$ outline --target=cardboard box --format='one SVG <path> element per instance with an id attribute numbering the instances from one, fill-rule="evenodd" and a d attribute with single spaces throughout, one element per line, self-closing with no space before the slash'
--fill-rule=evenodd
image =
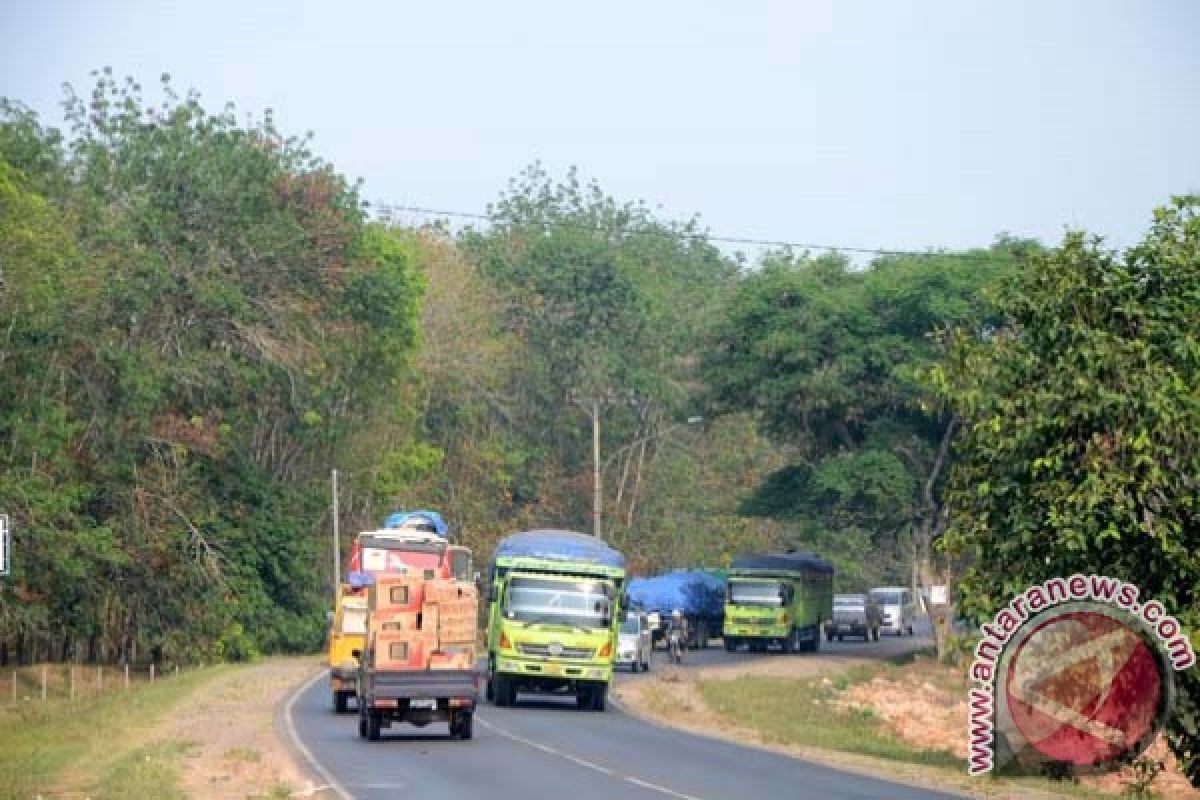
<path id="1" fill-rule="evenodd" d="M 436 646 L 436 640 L 431 633 L 423 631 L 382 630 L 372 632 L 368 649 L 372 666 L 377 669 L 416 670 L 423 670 L 427 668 L 430 656 Z"/>
<path id="2" fill-rule="evenodd" d="M 368 625 L 370 630 L 422 630 L 423 611 L 399 611 L 385 610 L 371 613 L 368 619 Z"/>
<path id="3" fill-rule="evenodd" d="M 429 602 L 435 603 L 452 602 L 462 600 L 472 601 L 478 604 L 478 592 L 473 583 L 463 581 L 445 580 L 428 581 L 425 598 Z"/>
<path id="4" fill-rule="evenodd" d="M 426 583 L 422 578 L 398 573 L 381 573 L 375 576 L 375 583 L 370 587 L 368 608 L 371 612 L 386 611 L 420 611 L 425 599 L 425 591 Z"/>
<path id="5" fill-rule="evenodd" d="M 448 625 L 443 623 L 437 630 L 438 641 L 440 645 L 474 643 L 477 638 L 477 628 L 474 624 Z"/>
<path id="6" fill-rule="evenodd" d="M 441 618 L 466 619 L 476 619 L 478 614 L 478 604 L 473 599 L 461 598 L 454 600 L 444 600 L 436 603 Z"/>
<path id="7" fill-rule="evenodd" d="M 451 670 L 469 670 L 475 667 L 476 660 L 474 650 L 459 650 L 447 652 L 440 651 L 432 653 L 429 660 L 429 669 L 434 670 L 444 669 Z"/>

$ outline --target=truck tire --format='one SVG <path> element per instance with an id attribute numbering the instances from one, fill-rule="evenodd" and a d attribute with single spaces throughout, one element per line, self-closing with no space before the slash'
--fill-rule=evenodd
<path id="1" fill-rule="evenodd" d="M 725 650 L 730 653 L 735 652 L 737 647 L 737 643 L 736 639 L 732 637 L 726 636 L 724 638 L 724 642 Z"/>
<path id="2" fill-rule="evenodd" d="M 606 704 L 608 685 L 601 685 L 603 686 L 594 687 L 591 692 L 591 702 L 589 707 L 592 712 L 603 712 L 606 708 Z"/>
<path id="3" fill-rule="evenodd" d="M 333 694 L 333 701 L 335 712 L 339 714 L 346 713 L 348 709 L 349 692 L 343 691 L 335 691 Z"/>
<path id="4" fill-rule="evenodd" d="M 495 705 L 501 707 L 510 705 L 509 681 L 505 676 L 494 674 L 490 677 L 488 691 Z"/>
<path id="5" fill-rule="evenodd" d="M 369 711 L 366 716 L 367 737 L 368 741 L 379 741 L 382 721 L 381 714 L 377 712 Z"/>
<path id="6" fill-rule="evenodd" d="M 821 636 L 820 633 L 820 628 L 818 625 L 813 632 L 813 637 L 808 650 L 813 653 L 818 653 L 820 649 Z"/>
<path id="7" fill-rule="evenodd" d="M 365 739 L 367 738 L 368 730 L 366 715 L 360 712 L 358 723 L 358 733 L 360 738 Z"/>
<path id="8" fill-rule="evenodd" d="M 458 711 L 450 722 L 450 733 L 452 738 L 456 738 L 462 740 L 470 740 L 473 736 L 473 713 L 469 711 Z"/>
<path id="9" fill-rule="evenodd" d="M 701 620 L 697 625 L 697 649 L 704 650 L 708 648 L 709 638 L 708 621 Z"/>

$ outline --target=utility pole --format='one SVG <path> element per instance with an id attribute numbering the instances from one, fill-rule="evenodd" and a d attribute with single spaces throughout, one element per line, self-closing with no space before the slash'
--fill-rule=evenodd
<path id="1" fill-rule="evenodd" d="M 332 471 L 331 479 L 332 487 L 332 508 L 333 542 L 334 588 L 333 586 L 335 606 L 340 588 L 340 553 L 339 530 L 339 519 L 337 469 L 335 467 Z"/>
<path id="2" fill-rule="evenodd" d="M 602 539 L 601 517 L 602 509 L 602 493 L 600 451 L 599 404 L 597 400 L 593 399 L 591 408 L 593 444 L 593 534 L 597 539 Z"/>

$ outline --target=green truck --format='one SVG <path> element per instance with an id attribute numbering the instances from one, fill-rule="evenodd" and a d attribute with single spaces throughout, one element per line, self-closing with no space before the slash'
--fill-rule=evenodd
<path id="1" fill-rule="evenodd" d="M 580 709 L 604 711 L 612 675 L 619 630 L 625 611 L 625 561 L 623 555 L 591 535 L 559 530 L 533 530 L 509 535 L 499 542 L 488 574 L 487 699 L 499 706 L 514 705 L 519 692 L 551 693 L 574 698 Z"/>
<path id="2" fill-rule="evenodd" d="M 810 553 L 788 552 L 735 557 L 728 571 L 723 633 L 726 650 L 733 651 L 743 644 L 750 650 L 761 652 L 777 644 L 785 653 L 816 652 L 819 647 L 822 624 L 832 618 L 833 590 L 833 567 L 829 562 Z"/>

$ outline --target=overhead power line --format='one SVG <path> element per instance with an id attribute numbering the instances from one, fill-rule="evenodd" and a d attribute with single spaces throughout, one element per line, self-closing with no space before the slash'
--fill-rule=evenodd
<path id="1" fill-rule="evenodd" d="M 688 235 L 711 242 L 718 243 L 807 250 L 821 250 L 883 256 L 899 256 L 922 257 L 938 256 L 955 257 L 971 257 L 977 254 L 937 250 L 925 251 L 816 243 L 717 235 L 709 233 L 693 233 Z M 376 204 L 375 207 L 386 212 L 398 212 L 416 214 L 431 217 L 454 218 L 490 222 L 494 219 L 485 213 L 438 209 L 416 206 Z M 654 234 L 658 231 L 631 229 L 619 231 L 628 234 Z M 571 227 L 589 230 L 601 230 L 588 226 L 576 225 Z"/>

